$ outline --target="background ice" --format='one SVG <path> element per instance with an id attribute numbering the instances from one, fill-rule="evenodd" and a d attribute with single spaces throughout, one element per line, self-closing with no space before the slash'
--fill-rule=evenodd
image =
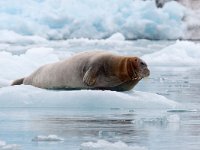
<path id="1" fill-rule="evenodd" d="M 102 0 L 98 1 L 86 0 L 83 1 L 79 0 L 57 0 L 59 1 L 51 0 L 22 0 L 16 1 L 10 0 L 0 1 L 0 28 L 1 32 L 9 34 L 12 31 L 24 35 L 32 35 L 39 36 L 49 39 L 87 38 L 96 38 L 94 39 L 108 38 L 113 34 L 119 32 L 124 35 L 126 39 L 148 38 L 149 39 L 166 39 L 189 38 L 185 36 L 186 24 L 183 19 L 185 17 L 187 9 L 177 2 L 169 2 L 162 8 L 158 9 L 153 0 L 146 1 L 138 0 L 126 0 L 122 1 L 120 0 L 112 1 Z"/>
<path id="2" fill-rule="evenodd" d="M 43 64 L 54 62 L 59 60 L 57 55 L 53 53 L 53 49 L 51 48 L 39 47 L 37 48 L 32 48 L 28 50 L 27 51 L 25 54 L 17 55 L 12 55 L 12 53 L 6 52 L 5 51 L 1 52 L 0 53 L 0 61 L 1 69 L 0 76 L 5 80 L 11 80 L 14 78 L 19 78 L 19 77 L 27 75 L 34 70 Z"/>
<path id="3" fill-rule="evenodd" d="M 4 141 L 1 141 L 0 139 L 0 150 L 20 150 L 21 149 L 19 145 L 13 144 L 8 144 Z"/>
<path id="4" fill-rule="evenodd" d="M 165 48 L 161 50 L 154 53 L 145 55 L 142 57 L 147 63 L 147 64 L 155 66 L 195 66 L 200 64 L 200 44 L 195 44 L 194 42 L 184 41 L 177 41 L 176 43 Z"/>

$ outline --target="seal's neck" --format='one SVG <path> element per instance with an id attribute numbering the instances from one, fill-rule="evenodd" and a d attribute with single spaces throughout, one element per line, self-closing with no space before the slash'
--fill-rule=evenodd
<path id="1" fill-rule="evenodd" d="M 126 81 L 131 80 L 131 76 L 129 74 L 127 66 L 128 64 L 128 58 L 119 56 L 120 57 L 115 57 L 112 59 L 116 59 L 112 61 L 113 63 L 112 67 L 113 66 L 114 66 L 113 71 L 115 75 L 119 77 L 121 81 Z"/>

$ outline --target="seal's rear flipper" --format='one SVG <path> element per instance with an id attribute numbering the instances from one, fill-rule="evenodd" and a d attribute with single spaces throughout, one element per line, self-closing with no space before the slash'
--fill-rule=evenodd
<path id="1" fill-rule="evenodd" d="M 14 81 L 13 82 L 11 85 L 11 86 L 15 85 L 19 85 L 23 84 L 23 82 L 24 78 L 20 78 L 22 79 L 18 79 Z"/>

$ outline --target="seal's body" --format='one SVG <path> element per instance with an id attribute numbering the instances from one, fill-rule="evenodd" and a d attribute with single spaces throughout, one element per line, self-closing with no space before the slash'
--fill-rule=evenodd
<path id="1" fill-rule="evenodd" d="M 15 80 L 12 85 L 20 85 L 18 84 L 32 85 L 40 88 L 51 89 L 102 89 L 109 90 L 124 91 L 132 89 L 142 78 L 149 75 L 149 71 L 147 67 L 146 63 L 137 57 L 130 57 L 114 55 L 107 52 L 102 52 L 97 51 L 93 52 L 83 52 L 73 56 L 67 60 L 61 61 L 54 63 L 45 65 L 41 67 L 34 72 L 29 76 L 21 79 Z"/>

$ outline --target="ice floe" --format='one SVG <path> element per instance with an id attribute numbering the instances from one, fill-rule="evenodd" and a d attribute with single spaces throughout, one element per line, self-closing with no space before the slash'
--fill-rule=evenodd
<path id="1" fill-rule="evenodd" d="M 169 109 L 167 108 L 173 109 L 179 107 L 179 103 L 168 99 L 163 96 L 152 93 L 136 91 L 123 92 L 107 91 L 91 90 L 63 91 L 49 90 L 41 89 L 30 86 L 24 85 L 8 87 L 1 88 L 0 93 L 0 103 L 1 107 L 59 107 L 87 109 L 93 109 L 100 108 L 104 109 L 117 108 L 135 108 L 158 109 Z"/>
<path id="2" fill-rule="evenodd" d="M 142 58 L 149 64 L 155 66 L 186 66 L 199 65 L 200 63 L 200 44 L 188 41 L 177 41 L 176 43 L 169 46 L 159 51 L 155 52 L 151 54 L 144 55 Z"/>
<path id="3" fill-rule="evenodd" d="M 35 137 L 31 140 L 34 141 L 38 141 L 36 142 L 42 141 L 51 142 L 64 141 L 64 139 L 59 137 L 56 135 L 50 135 L 46 136 L 42 135 L 39 135 Z"/>
<path id="4" fill-rule="evenodd" d="M 170 123 L 180 123 L 180 116 L 176 114 L 172 114 L 174 115 L 170 115 L 167 117 L 167 121 Z"/>
<path id="5" fill-rule="evenodd" d="M 121 141 L 115 142 L 110 142 L 103 140 L 99 140 L 96 142 L 90 142 L 82 143 L 81 146 L 81 150 L 120 150 L 124 149 L 125 150 L 147 150 L 149 149 L 143 146 L 130 146 L 125 143 Z"/>
<path id="6" fill-rule="evenodd" d="M 19 145 L 15 144 L 8 144 L 4 141 L 1 141 L 0 139 L 0 150 L 21 150 L 21 147 Z"/>

